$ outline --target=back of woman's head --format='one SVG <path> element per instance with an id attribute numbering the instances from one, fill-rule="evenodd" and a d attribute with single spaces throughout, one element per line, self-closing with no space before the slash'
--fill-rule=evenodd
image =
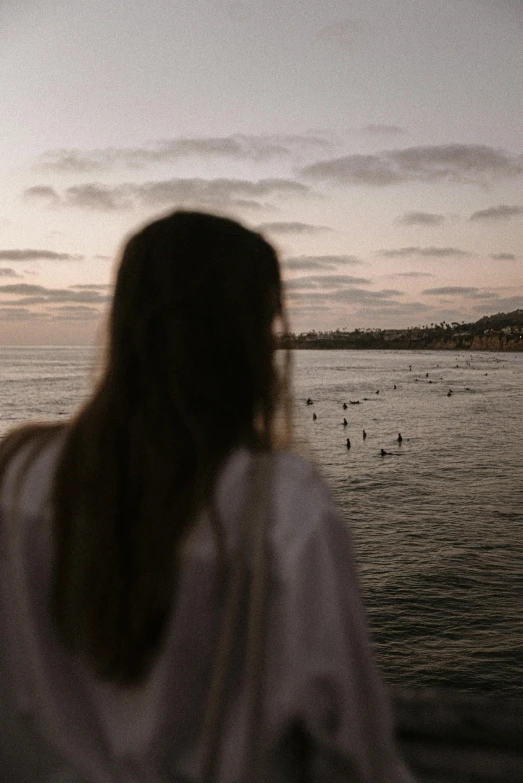
<path id="1" fill-rule="evenodd" d="M 250 436 L 255 417 L 271 413 L 276 391 L 273 364 L 273 320 L 282 313 L 281 288 L 278 260 L 272 247 L 259 235 L 230 220 L 195 212 L 177 212 L 147 226 L 132 237 L 126 245 L 118 274 L 110 327 L 110 348 L 108 372 L 111 382 L 129 389 L 141 405 L 148 400 L 154 408 L 150 415 L 162 415 L 164 428 L 172 417 L 188 426 L 207 429 L 211 432 L 223 428 L 232 440 Z"/>
<path id="2" fill-rule="evenodd" d="M 53 496 L 55 554 L 51 610 L 60 636 L 68 647 L 84 655 L 102 678 L 129 683 L 143 679 L 162 641 L 177 586 L 179 544 L 202 509 L 210 503 L 219 468 L 233 448 L 243 443 L 254 448 L 272 448 L 274 441 L 273 427 L 279 400 L 286 401 L 285 379 L 278 376 L 274 362 L 274 318 L 283 315 L 279 266 L 275 251 L 261 236 L 232 221 L 206 214 L 178 212 L 147 225 L 127 241 L 119 268 L 109 326 L 109 346 L 106 367 L 97 389 L 68 429 L 55 478 Z"/>

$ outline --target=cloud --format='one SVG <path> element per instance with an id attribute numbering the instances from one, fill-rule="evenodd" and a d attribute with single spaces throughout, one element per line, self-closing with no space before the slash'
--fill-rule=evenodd
<path id="1" fill-rule="evenodd" d="M 320 270 L 333 270 L 343 266 L 349 266 L 364 265 L 362 261 L 356 257 L 351 255 L 328 255 L 326 256 L 305 256 L 291 257 L 283 260 L 282 265 L 285 270 L 293 271 Z"/>
<path id="2" fill-rule="evenodd" d="M 388 319 L 392 316 L 408 316 L 419 313 L 424 313 L 431 309 L 428 305 L 418 302 L 409 302 L 407 303 L 389 303 L 385 306 L 376 305 L 372 306 L 365 305 L 357 310 L 354 315 L 359 319 L 364 320 L 371 318 L 380 318 L 384 317 Z"/>
<path id="3" fill-rule="evenodd" d="M 0 268 L 0 277 L 19 278 L 23 276 L 19 274 L 14 270 L 9 268 Z"/>
<path id="4" fill-rule="evenodd" d="M 287 291 L 295 291 L 305 289 L 326 289 L 339 289 L 354 285 L 370 285 L 372 281 L 369 279 L 344 275 L 314 275 L 310 276 L 303 276 L 286 281 L 285 285 Z"/>
<path id="5" fill-rule="evenodd" d="M 405 278 L 416 278 L 429 277 L 433 277 L 432 273 L 410 271 L 412 272 L 402 272 L 389 275 L 386 277 L 394 278 L 398 277 Z"/>
<path id="6" fill-rule="evenodd" d="M 12 321 L 35 320 L 47 319 L 48 315 L 44 313 L 34 312 L 21 307 L 13 308 L 4 308 L 0 307 L 0 321 Z"/>
<path id="7" fill-rule="evenodd" d="M 492 254 L 491 253 L 490 258 L 496 261 L 514 261 L 516 260 L 516 256 L 512 253 L 499 253 L 497 254 Z"/>
<path id="8" fill-rule="evenodd" d="M 6 249 L 0 251 L 0 260 L 15 262 L 21 261 L 23 262 L 39 260 L 64 261 L 74 261 L 83 260 L 84 256 L 80 255 L 74 255 L 67 253 L 59 253 L 52 251 L 40 249 Z"/>
<path id="9" fill-rule="evenodd" d="M 82 174 L 110 170 L 118 166 L 134 169 L 139 169 L 156 164 L 169 163 L 188 158 L 222 158 L 236 160 L 262 161 L 291 156 L 295 151 L 309 148 L 316 149 L 327 149 L 332 145 L 325 139 L 314 135 L 284 134 L 261 134 L 257 135 L 235 134 L 222 137 L 182 137 L 158 141 L 151 144 L 138 147 L 111 147 L 84 151 L 76 149 L 63 149 L 48 151 L 38 161 L 38 167 L 43 170 Z"/>
<path id="10" fill-rule="evenodd" d="M 523 308 L 523 296 L 514 296 L 512 297 L 496 299 L 491 305 L 485 304 L 476 306 L 472 308 L 475 313 L 485 314 L 489 314 L 501 312 L 509 312 L 514 310 Z"/>
<path id="11" fill-rule="evenodd" d="M 301 176 L 342 185 L 368 185 L 383 186 L 409 182 L 436 182 L 447 181 L 457 183 L 473 183 L 488 184 L 493 181 L 523 175 L 523 156 L 516 156 L 502 150 L 483 145 L 465 144 L 448 144 L 444 145 L 420 146 L 393 150 L 388 150 L 368 155 L 354 154 L 321 161 L 303 167 L 300 172 Z"/>
<path id="12" fill-rule="evenodd" d="M 330 309 L 327 304 L 317 305 L 302 305 L 299 303 L 293 303 L 290 309 L 291 309 L 293 314 L 301 315 L 306 313 L 323 312 L 328 312 Z"/>
<path id="13" fill-rule="evenodd" d="M 111 290 L 114 288 L 114 284 L 76 284 L 68 287 L 72 289 L 89 290 Z"/>
<path id="14" fill-rule="evenodd" d="M 61 303 L 104 304 L 111 300 L 111 296 L 101 294 L 95 290 L 86 290 L 74 291 L 70 289 L 53 289 L 38 285 L 22 283 L 3 285 L 0 286 L 0 296 L 10 296 L 23 297 L 22 299 L 10 300 L 15 305 L 43 304 L 56 302 Z M 2 299 L 2 305 L 9 305 L 9 300 Z"/>
<path id="15" fill-rule="evenodd" d="M 475 287 L 470 287 L 449 286 L 437 288 L 425 289 L 422 293 L 426 295 L 458 295 L 471 296 L 477 293 L 479 289 Z"/>
<path id="16" fill-rule="evenodd" d="M 342 288 L 327 292 L 309 290 L 305 293 L 298 291 L 288 291 L 287 298 L 293 307 L 295 303 L 307 305 L 319 305 L 329 303 L 332 305 L 344 304 L 342 305 L 363 303 L 371 305 L 379 305 L 380 307 L 395 306 L 401 304 L 392 297 L 403 296 L 402 291 L 383 289 L 385 290 L 371 291 L 360 288 Z"/>
<path id="17" fill-rule="evenodd" d="M 459 257 L 469 257 L 473 254 L 467 251 L 452 247 L 416 247 L 413 246 L 379 251 L 379 255 L 390 258 L 399 257 L 408 257 L 415 256 L 436 258 Z"/>
<path id="18" fill-rule="evenodd" d="M 59 204 L 61 198 L 53 187 L 45 185 L 39 185 L 28 188 L 24 192 L 25 197 L 32 200 L 37 200 L 46 202 L 50 206 Z"/>
<path id="19" fill-rule="evenodd" d="M 386 124 L 377 124 L 371 123 L 362 127 L 361 129 L 363 132 L 375 135 L 401 135 L 407 132 L 401 127 L 396 125 Z"/>
<path id="20" fill-rule="evenodd" d="M 469 298 L 474 299 L 482 300 L 489 299 L 499 299 L 500 297 L 499 293 L 491 291 L 485 291 L 483 292 L 477 292 L 469 294 Z"/>
<path id="21" fill-rule="evenodd" d="M 439 214 L 414 211 L 411 212 L 406 212 L 402 217 L 398 219 L 398 223 L 405 225 L 439 225 L 444 222 L 445 218 L 444 215 Z"/>
<path id="22" fill-rule="evenodd" d="M 221 178 L 209 180 L 199 178 L 177 179 L 154 181 L 142 183 L 126 183 L 114 186 L 97 183 L 85 183 L 67 188 L 59 198 L 59 206 L 93 210 L 110 211 L 131 209 L 135 207 L 158 207 L 173 206 L 181 203 L 195 205 L 204 204 L 221 210 L 234 207 L 262 209 L 267 206 L 256 200 L 264 197 L 305 195 L 310 190 L 307 186 L 294 180 L 279 178 L 271 178 L 261 179 L 255 182 L 246 180 Z M 31 197 L 30 188 L 24 192 L 26 197 Z"/>
<path id="23" fill-rule="evenodd" d="M 523 215 L 523 206 L 511 205 L 500 205 L 477 211 L 470 216 L 469 220 L 473 221 L 480 220 L 500 220 L 522 215 Z"/>
<path id="24" fill-rule="evenodd" d="M 284 235 L 291 234 L 314 234 L 333 231 L 333 229 L 327 226 L 309 224 L 298 222 L 270 222 L 259 224 L 256 228 L 257 231 Z"/>
<path id="25" fill-rule="evenodd" d="M 95 320 L 100 318 L 101 314 L 99 310 L 95 308 L 81 305 L 64 305 L 62 306 L 53 307 L 49 309 L 58 315 L 60 320 Z"/>

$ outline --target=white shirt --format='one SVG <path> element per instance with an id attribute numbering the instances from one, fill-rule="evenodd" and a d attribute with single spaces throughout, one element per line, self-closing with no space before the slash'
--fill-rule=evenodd
<path id="1" fill-rule="evenodd" d="M 37 456 L 21 483 L 18 499 L 14 490 L 23 454 L 12 459 L 0 496 L 0 518 L 2 570 L 0 576 L 0 763 L 0 779 L 15 783 L 196 783 L 200 771 L 202 723 L 219 630 L 220 611 L 215 586 L 216 549 L 207 513 L 201 514 L 184 545 L 179 585 L 164 646 L 144 684 L 134 689 L 99 682 L 86 664 L 65 650 L 52 627 L 48 607 L 52 561 L 51 520 L 45 508 L 58 454 L 56 443 Z M 306 461 L 289 452 L 276 452 L 273 457 L 271 491 L 269 500 L 270 572 L 264 679 L 264 779 L 273 783 L 289 783 L 297 772 L 292 753 L 297 726 L 308 739 L 313 780 L 336 780 L 332 771 L 322 778 L 320 770 L 339 763 L 361 783 L 398 783 L 412 780 L 397 752 L 387 694 L 373 660 L 348 532 L 322 479 Z M 225 530 L 227 552 L 233 556 L 253 477 L 253 455 L 241 447 L 227 460 L 216 485 L 215 504 Z M 223 733 L 220 781 L 239 783 L 242 778 L 245 699 L 241 677 L 244 635 L 240 632 L 232 658 L 225 729 Z"/>

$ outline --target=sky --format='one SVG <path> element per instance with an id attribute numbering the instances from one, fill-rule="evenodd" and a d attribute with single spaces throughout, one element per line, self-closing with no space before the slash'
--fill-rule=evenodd
<path id="1" fill-rule="evenodd" d="M 368 328 L 402 328 L 419 324 L 476 320 L 484 315 L 523 308 L 523 0 L 233 0 L 0 0 L 0 344 L 90 344 L 103 332 L 119 252 L 126 237 L 151 218 L 178 208 L 195 208 L 231 216 L 260 231 L 277 247 L 282 264 L 292 331 Z"/>

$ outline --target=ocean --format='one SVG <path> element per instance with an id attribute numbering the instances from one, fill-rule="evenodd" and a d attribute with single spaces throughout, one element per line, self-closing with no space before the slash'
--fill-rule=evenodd
<path id="1" fill-rule="evenodd" d="M 296 441 L 298 450 L 314 461 L 330 485 L 343 516 L 352 531 L 361 585 L 378 662 L 388 683 L 412 687 L 442 687 L 522 696 L 523 688 L 523 354 L 387 351 L 299 351 L 293 352 Z M 95 351 L 86 347 L 0 347 L 0 435 L 21 421 L 67 418 L 85 398 L 92 386 Z"/>

